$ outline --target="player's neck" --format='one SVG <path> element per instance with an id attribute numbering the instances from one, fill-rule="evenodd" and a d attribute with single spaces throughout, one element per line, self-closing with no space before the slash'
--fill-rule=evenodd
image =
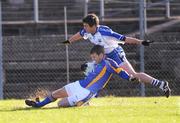
<path id="1" fill-rule="evenodd" d="M 91 34 L 94 35 L 97 31 L 97 27 L 94 27 L 92 30 Z"/>

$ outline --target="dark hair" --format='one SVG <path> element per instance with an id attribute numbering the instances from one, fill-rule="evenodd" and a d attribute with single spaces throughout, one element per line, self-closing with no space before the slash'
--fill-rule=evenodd
<path id="1" fill-rule="evenodd" d="M 82 23 L 86 23 L 91 27 L 95 25 L 95 26 L 99 25 L 99 19 L 97 15 L 95 14 L 89 14 L 85 17 L 84 17 L 82 21 L 84 22 Z"/>
<path id="2" fill-rule="evenodd" d="M 97 53 L 95 54 L 100 55 L 101 53 L 104 54 L 104 47 L 99 45 L 94 45 L 90 52 L 90 54 Z"/>

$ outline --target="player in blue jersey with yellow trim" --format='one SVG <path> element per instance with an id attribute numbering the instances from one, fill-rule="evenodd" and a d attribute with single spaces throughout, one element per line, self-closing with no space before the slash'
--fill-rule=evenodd
<path id="1" fill-rule="evenodd" d="M 82 29 L 67 40 L 62 43 L 67 44 L 69 44 L 76 41 L 83 39 L 87 39 L 94 44 L 103 46 L 105 50 L 105 53 L 107 57 L 112 59 L 117 62 L 117 64 L 129 73 L 140 80 L 140 82 L 151 84 L 154 86 L 159 87 L 164 93 L 166 97 L 169 97 L 171 91 L 168 85 L 168 82 L 166 81 L 162 81 L 150 76 L 145 73 L 141 72 L 136 72 L 133 68 L 132 66 L 126 58 L 125 53 L 122 47 L 118 45 L 119 43 L 126 44 L 135 44 L 140 45 L 149 46 L 152 41 L 146 40 L 141 40 L 134 38 L 125 36 L 113 31 L 113 30 L 108 27 L 103 25 L 99 25 L 99 21 L 98 17 L 94 14 L 88 14 L 87 16 L 83 18 L 83 28 Z"/>
<path id="2" fill-rule="evenodd" d="M 94 66 L 94 67 L 84 79 L 68 84 L 62 88 L 57 90 L 53 92 L 49 95 L 42 101 L 38 101 L 38 102 L 30 100 L 25 100 L 25 102 L 28 106 L 37 107 L 41 107 L 54 101 L 59 98 L 61 98 L 63 99 L 59 101 L 58 106 L 60 107 L 79 106 L 85 103 L 90 99 L 95 96 L 98 91 L 105 87 L 105 86 L 109 81 L 113 73 L 118 74 L 121 78 L 132 81 L 133 80 L 135 80 L 136 79 L 132 77 L 125 71 L 117 65 L 117 64 L 114 60 L 107 58 L 108 59 L 104 59 L 104 49 L 103 47 L 99 45 L 95 45 L 91 50 L 90 54 L 93 61 L 95 61 Z"/>

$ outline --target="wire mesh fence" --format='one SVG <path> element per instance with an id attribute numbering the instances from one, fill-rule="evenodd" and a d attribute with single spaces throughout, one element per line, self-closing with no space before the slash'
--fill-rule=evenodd
<path id="1" fill-rule="evenodd" d="M 80 20 L 85 14 L 85 6 L 87 6 L 88 13 L 96 13 L 101 19 L 103 18 L 100 11 L 100 0 L 88 0 L 88 3 L 85 3 L 86 0 L 39 0 L 39 20 L 44 21 L 54 20 L 54 23 L 41 23 L 27 24 L 21 21 L 34 20 L 34 4 L 33 0 L 2 0 L 2 22 L 13 21 L 14 26 L 6 24 L 3 28 L 3 40 L 3 55 L 4 85 L 3 89 L 4 93 L 4 98 L 26 98 L 37 95 L 44 95 L 50 91 L 57 89 L 66 84 L 67 74 L 70 76 L 70 82 L 72 82 L 83 78 L 84 76 L 80 69 L 80 65 L 86 61 L 90 60 L 89 53 L 90 50 L 93 45 L 88 41 L 83 41 L 72 44 L 74 45 L 69 45 L 69 59 L 70 73 L 67 73 L 66 52 L 66 47 L 60 43 L 64 38 L 64 26 L 63 22 L 64 16 L 64 6 L 67 6 L 67 20 L 75 20 L 68 24 L 68 33 L 72 34 L 80 29 L 80 21 L 76 21 L 76 19 Z M 154 77 L 161 80 L 165 80 L 169 81 L 173 96 L 174 95 L 180 95 L 179 91 L 180 87 L 179 83 L 180 75 L 180 45 L 179 26 L 173 28 L 170 32 L 163 32 L 149 35 L 145 38 L 156 41 L 151 46 L 145 48 L 145 72 Z M 139 15 L 139 1 L 133 0 L 104 0 L 104 19 L 111 19 L 107 22 L 102 22 L 109 25 L 115 31 L 117 31 L 123 34 L 127 34 L 135 31 L 139 28 L 137 19 L 130 19 L 131 18 L 137 18 Z M 113 76 L 106 88 L 100 92 L 100 95 L 133 96 L 140 96 L 140 83 L 134 83 L 123 80 L 114 75 Z M 131 45 L 124 45 L 123 47 L 125 50 L 127 58 L 135 69 L 137 71 L 139 71 L 140 65 L 139 46 Z M 165 17 L 165 4 L 154 5 L 161 0 L 147 0 L 147 17 Z M 180 4 L 179 0 L 170 0 L 170 10 L 172 16 L 179 15 Z M 146 85 L 146 96 L 160 96 L 162 92 L 155 88 L 150 85 Z M 166 21 L 161 20 L 148 22 L 148 26 L 152 26 Z M 128 17 L 131 23 L 125 21 Z M 62 22 L 57 24 L 56 23 L 57 20 Z M 16 24 L 15 22 L 22 24 L 20 25 Z M 8 36 L 10 35 L 18 35 L 16 36 Z"/>
<path id="2" fill-rule="evenodd" d="M 4 78 L 5 79 L 4 86 L 4 98 L 27 98 L 31 96 L 40 95 L 46 94 L 48 92 L 59 88 L 66 84 L 66 53 L 65 46 L 59 42 L 65 38 L 61 36 L 50 36 L 32 37 L 23 36 L 25 37 L 12 36 L 3 38 L 3 56 Z M 180 37 L 178 33 L 179 32 L 167 33 L 158 33 L 147 36 L 148 39 L 156 41 L 151 46 L 145 48 L 145 72 L 154 77 L 163 80 L 169 81 L 170 86 L 172 90 L 172 95 L 179 95 L 180 93 L 179 91 L 180 87 L 179 83 L 180 75 Z M 84 76 L 80 69 L 80 65 L 85 62 L 90 60 L 89 54 L 90 50 L 93 45 L 88 41 L 81 41 L 69 46 L 70 83 L 83 78 Z M 119 78 L 114 74 L 106 88 L 100 92 L 100 95 L 131 96 L 140 96 L 140 83 L 135 83 L 126 81 Z M 124 45 L 123 47 L 126 53 L 127 58 L 131 63 L 134 68 L 138 71 L 140 66 L 139 59 L 139 47 L 135 45 Z M 155 88 L 150 85 L 146 85 L 146 96 L 158 96 L 162 95 L 161 91 L 157 88 Z"/>

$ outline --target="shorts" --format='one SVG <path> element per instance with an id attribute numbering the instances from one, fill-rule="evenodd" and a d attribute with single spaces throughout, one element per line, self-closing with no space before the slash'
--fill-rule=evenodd
<path id="1" fill-rule="evenodd" d="M 125 53 L 123 49 L 120 47 L 118 47 L 111 52 L 105 55 L 107 56 L 107 57 L 114 60 L 114 62 L 115 60 L 118 65 L 119 65 L 123 63 L 126 59 Z"/>
<path id="2" fill-rule="evenodd" d="M 80 101 L 84 103 L 90 100 L 94 95 L 95 94 L 91 93 L 88 89 L 82 87 L 79 83 L 79 81 L 78 81 L 71 83 L 65 86 L 66 91 L 68 95 L 68 96 L 67 98 L 70 105 L 71 106 L 76 106 L 79 101 L 80 103 Z"/>

